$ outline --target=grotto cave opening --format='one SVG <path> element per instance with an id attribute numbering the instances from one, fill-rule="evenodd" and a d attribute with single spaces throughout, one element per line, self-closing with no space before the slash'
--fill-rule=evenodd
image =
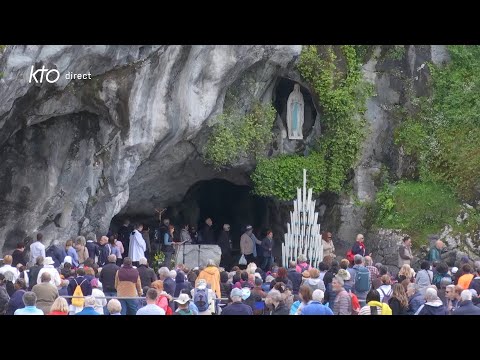
<path id="1" fill-rule="evenodd" d="M 170 219 L 170 223 L 175 226 L 176 235 L 179 236 L 181 228 L 184 224 L 194 225 L 199 231 L 205 224 L 205 220 L 210 217 L 212 221 L 216 240 L 226 222 L 231 226 L 230 232 L 232 240 L 233 249 L 239 249 L 239 241 L 246 225 L 252 225 L 258 238 L 262 238 L 269 225 L 269 218 L 268 199 L 253 195 L 251 186 L 243 185 L 238 185 L 223 179 L 214 178 L 209 180 L 202 180 L 195 183 L 188 189 L 182 200 L 176 203 L 168 204 L 167 209 L 162 217 Z M 139 222 L 149 225 L 151 239 L 153 239 L 153 230 L 159 225 L 158 216 L 154 214 L 150 216 L 122 213 L 112 219 L 111 228 L 114 232 L 118 230 L 127 217 L 131 223 Z"/>

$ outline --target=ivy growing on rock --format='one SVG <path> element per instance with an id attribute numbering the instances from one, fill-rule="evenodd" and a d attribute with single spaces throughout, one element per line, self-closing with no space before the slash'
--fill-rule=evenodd
<path id="1" fill-rule="evenodd" d="M 228 110 L 217 118 L 211 135 L 206 145 L 205 152 L 206 160 L 212 164 L 215 168 L 232 165 L 243 157 L 251 155 L 257 157 L 264 154 L 266 148 L 271 142 L 273 134 L 272 130 L 276 114 L 275 108 L 270 104 L 262 104 L 258 103 L 253 106 L 251 111 L 246 114 L 242 114 L 233 110 Z"/>
<path id="2" fill-rule="evenodd" d="M 264 196 L 271 196 L 281 200 L 290 200 L 296 197 L 296 189 L 302 184 L 303 178 L 303 169 L 307 169 L 308 186 L 313 188 L 313 193 L 317 194 L 325 190 L 326 186 L 326 177 L 323 154 L 315 152 L 308 156 L 292 155 L 282 155 L 271 159 L 265 158 L 259 159 L 255 170 L 251 177 L 254 184 L 255 193 Z"/>
<path id="3" fill-rule="evenodd" d="M 460 199 L 464 201 L 474 201 L 480 194 L 479 184 L 480 170 L 480 46 L 472 46 L 457 45 L 448 47 L 451 58 L 451 62 L 444 66 L 436 66 L 432 64 L 428 64 L 431 73 L 432 97 L 416 99 L 417 107 L 415 114 L 406 118 L 395 134 L 395 140 L 397 144 L 402 146 L 407 154 L 414 156 L 418 163 L 421 181 L 434 181 L 442 183 L 452 188 Z"/>

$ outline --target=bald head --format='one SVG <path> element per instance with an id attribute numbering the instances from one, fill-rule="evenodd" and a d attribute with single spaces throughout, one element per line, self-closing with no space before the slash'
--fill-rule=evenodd
<path id="1" fill-rule="evenodd" d="M 362 234 L 358 234 L 356 238 L 356 241 L 359 242 L 363 242 L 364 240 L 364 235 Z"/>
<path id="2" fill-rule="evenodd" d="M 443 241 L 439 240 L 437 240 L 435 244 L 435 245 L 437 249 L 441 250 L 443 249 L 445 245 L 444 245 Z"/>

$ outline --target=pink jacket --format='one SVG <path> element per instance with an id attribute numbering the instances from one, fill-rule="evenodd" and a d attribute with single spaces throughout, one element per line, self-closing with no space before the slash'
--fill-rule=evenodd
<path id="1" fill-rule="evenodd" d="M 302 262 L 304 263 L 297 264 L 296 269 L 297 272 L 301 273 L 305 270 L 302 270 L 302 266 L 303 268 L 304 269 L 310 270 L 311 269 L 311 265 L 310 267 L 306 262 Z"/>

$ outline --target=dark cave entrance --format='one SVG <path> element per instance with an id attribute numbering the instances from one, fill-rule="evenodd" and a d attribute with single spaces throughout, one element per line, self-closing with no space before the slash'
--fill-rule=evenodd
<path id="1" fill-rule="evenodd" d="M 205 225 L 205 221 L 209 216 L 212 220 L 217 239 L 225 223 L 230 224 L 232 240 L 234 249 L 239 249 L 239 241 L 246 225 L 252 225 L 258 238 L 262 238 L 269 224 L 269 217 L 268 200 L 252 194 L 252 187 L 236 185 L 226 180 L 221 179 L 202 180 L 192 185 L 186 193 L 182 201 L 168 206 L 163 218 L 169 218 L 176 229 L 176 235 L 179 236 L 182 225 L 187 224 L 193 225 L 199 230 Z M 112 231 L 117 231 L 126 217 L 132 223 L 139 221 L 148 225 L 153 236 L 153 229 L 159 225 L 158 217 L 153 216 L 139 216 L 127 214 L 119 214 L 112 219 L 111 225 Z"/>
<path id="2" fill-rule="evenodd" d="M 211 179 L 213 180 L 200 181 L 191 186 L 185 195 L 183 200 L 180 204 L 172 206 L 167 213 L 171 213 L 171 219 L 175 225 L 188 224 L 193 225 L 200 229 L 205 225 L 205 220 L 210 217 L 213 221 L 213 225 L 217 238 L 223 228 L 223 224 L 228 223 L 231 227 L 230 231 L 232 238 L 234 248 L 239 248 L 239 239 L 246 225 L 251 224 L 258 236 L 262 236 L 265 227 L 267 223 L 267 207 L 266 200 L 252 194 L 250 186 L 240 186 L 222 179 Z"/>
<path id="3" fill-rule="evenodd" d="M 287 128 L 287 108 L 288 98 L 293 89 L 296 82 L 287 78 L 280 77 L 277 81 L 274 96 L 274 105 L 283 122 L 284 127 Z M 304 101 L 304 121 L 302 129 L 304 140 L 310 135 L 317 116 L 317 113 L 312 96 L 308 89 L 299 84 L 301 93 L 302 93 Z"/>

